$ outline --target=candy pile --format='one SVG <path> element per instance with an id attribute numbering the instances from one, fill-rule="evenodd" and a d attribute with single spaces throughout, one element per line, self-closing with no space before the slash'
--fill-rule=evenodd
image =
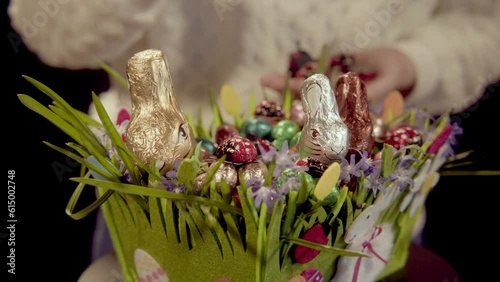
<path id="1" fill-rule="evenodd" d="M 405 109 L 402 95 L 396 91 L 387 96 L 381 111 L 370 110 L 363 80 L 358 74 L 348 71 L 340 73 L 333 81 L 323 73 L 316 73 L 317 63 L 303 52 L 292 55 L 290 69 L 292 76 L 305 78 L 298 100 L 288 91 L 281 101 L 261 100 L 244 112 L 238 102 L 238 94 L 228 85 L 221 87 L 220 104 L 213 98 L 214 126 L 208 129 L 188 118 L 177 104 L 167 63 L 161 50 L 146 50 L 133 55 L 127 67 L 132 107 L 121 111 L 117 117 L 109 117 L 97 96 L 92 97 L 101 121 L 95 121 L 75 110 L 48 87 L 31 78 L 26 78 L 55 101 L 50 110 L 26 95 L 18 96 L 23 103 L 55 124 L 75 140 L 70 145 L 77 153 L 51 145 L 55 149 L 82 164 L 82 176 L 72 179 L 79 183 L 66 211 L 74 218 L 81 218 L 100 206 L 103 211 L 126 281 L 229 281 L 373 281 L 389 276 L 405 266 L 414 225 L 421 212 L 427 195 L 439 179 L 439 169 L 453 152 L 452 148 L 461 129 L 450 123 L 447 114 L 435 119 L 419 109 Z M 94 204 L 78 212 L 72 212 L 84 186 L 97 187 L 99 197 Z M 234 123 L 221 119 L 222 110 L 234 116 Z M 340 58 L 337 64 L 346 64 L 347 58 Z"/>

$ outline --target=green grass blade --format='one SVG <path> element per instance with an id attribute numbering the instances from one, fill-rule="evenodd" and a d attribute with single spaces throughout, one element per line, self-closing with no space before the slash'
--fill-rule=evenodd
<path id="1" fill-rule="evenodd" d="M 469 170 L 471 171 L 465 170 L 447 170 L 445 171 L 440 171 L 441 176 L 500 176 L 500 171 L 498 170 Z"/>
<path id="2" fill-rule="evenodd" d="M 104 203 L 115 191 L 109 190 L 101 195 L 92 203 L 88 206 L 81 210 L 77 212 L 73 212 L 75 208 L 82 191 L 85 186 L 82 182 L 77 187 L 73 193 L 67 205 L 66 210 L 66 214 L 72 218 L 76 220 L 82 219 L 88 215 L 93 211 Z M 90 178 L 90 173 L 89 171 L 84 178 Z"/>
<path id="3" fill-rule="evenodd" d="M 251 92 L 249 98 L 248 111 L 246 115 L 247 118 L 250 118 L 254 116 L 255 106 L 256 108 L 256 94 L 255 92 Z"/>
<path id="4" fill-rule="evenodd" d="M 40 115 L 49 121 L 61 130 L 78 143 L 82 145 L 81 136 L 77 130 L 63 119 L 53 112 L 28 95 L 22 94 L 18 94 L 18 98 L 22 103 L 24 105 L 31 110 Z"/>
<path id="5" fill-rule="evenodd" d="M 125 167 L 130 173 L 132 178 L 135 183 L 138 183 L 139 179 L 138 175 L 135 174 L 132 160 L 129 158 L 129 154 L 126 154 L 123 152 L 128 150 L 119 133 L 118 133 L 114 124 L 109 117 L 104 107 L 96 94 L 92 91 L 92 99 L 94 103 L 97 113 L 106 131 L 113 145 L 117 150 L 117 152 L 121 159 L 124 163 Z"/>
<path id="6" fill-rule="evenodd" d="M 293 96 L 290 89 L 287 89 L 284 94 L 283 101 L 283 109 L 285 113 L 285 118 L 289 120 L 290 116 L 292 106 Z"/>
<path id="7" fill-rule="evenodd" d="M 214 128 L 218 128 L 219 127 L 224 123 L 220 109 L 220 108 L 214 96 L 213 90 L 211 89 L 210 88 L 209 94 L 210 98 L 210 102 L 212 107 L 214 119 L 214 125 L 213 123 Z"/>
<path id="8" fill-rule="evenodd" d="M 288 194 L 288 203 L 287 205 L 285 217 L 282 228 L 282 234 L 288 235 L 291 232 L 293 224 L 295 223 L 296 217 L 298 193 L 297 191 L 290 191 Z M 302 187 L 300 188 L 305 190 L 306 187 Z"/>
<path id="9" fill-rule="evenodd" d="M 119 181 L 118 177 L 112 175 L 111 176 L 109 172 L 103 170 L 99 167 L 95 165 L 83 158 L 67 150 L 66 150 L 54 145 L 47 142 L 43 142 L 45 144 L 51 148 L 67 156 L 76 161 L 82 165 L 88 168 L 109 180 L 118 182 Z"/>
<path id="10" fill-rule="evenodd" d="M 152 188 L 129 184 L 113 182 L 101 180 L 91 179 L 77 177 L 75 178 L 70 178 L 70 180 L 111 190 L 127 194 L 153 197 L 197 203 L 208 206 L 213 206 L 225 211 L 241 215 L 242 213 L 241 209 L 231 205 L 220 202 L 217 202 L 204 197 L 181 194 L 174 193 Z"/>
<path id="11" fill-rule="evenodd" d="M 81 111 L 77 109 L 73 109 L 75 114 L 81 119 L 84 123 L 96 128 L 101 128 L 103 127 L 101 123 L 95 120 L 88 115 L 88 114 Z M 59 103 L 55 101 L 53 101 L 53 105 L 49 105 L 49 107 L 53 107 L 57 108 L 63 112 L 67 114 L 70 114 L 66 111 L 65 111 L 63 106 Z M 68 121 L 72 121 L 69 123 L 76 123 L 73 121 L 75 120 L 70 118 Z M 59 112 L 60 111 L 56 112 L 59 113 Z"/>
<path id="12" fill-rule="evenodd" d="M 260 208 L 260 213 L 258 221 L 257 245 L 256 254 L 256 282 L 265 281 L 265 251 L 267 243 L 266 229 L 267 215 L 267 206 L 264 202 Z"/>
<path id="13" fill-rule="evenodd" d="M 118 82 L 124 89 L 128 90 L 128 83 L 126 79 L 122 76 L 115 70 L 110 66 L 104 62 L 100 60 L 99 59 L 98 63 L 101 68 L 108 73 L 109 77 L 110 76 Z"/>
<path id="14" fill-rule="evenodd" d="M 324 73 L 326 69 L 327 57 L 327 48 L 326 44 L 324 45 L 323 45 L 321 53 L 318 64 L 318 69 L 317 67 L 316 73 Z"/>
<path id="15" fill-rule="evenodd" d="M 330 246 L 328 245 L 324 245 L 316 243 L 302 239 L 289 237 L 284 237 L 285 241 L 289 242 L 289 243 L 298 245 L 303 246 L 324 252 L 331 253 L 344 256 L 365 257 L 369 257 L 369 254 L 358 252 L 348 250 Z"/>
<path id="16" fill-rule="evenodd" d="M 84 158 L 88 157 L 89 155 L 88 151 L 82 146 L 78 144 L 71 142 L 69 142 L 65 144 L 74 150 Z"/>
<path id="17" fill-rule="evenodd" d="M 102 146 L 98 146 L 99 143 L 96 137 L 81 118 L 79 114 L 60 96 L 56 93 L 50 88 L 44 84 L 28 76 L 23 76 L 25 79 L 41 91 L 54 100 L 54 102 L 71 116 L 73 117 L 74 123 L 72 123 L 73 127 L 77 130 L 81 131 L 80 134 L 88 139 L 89 143 L 91 143 L 103 154 L 106 152 Z"/>

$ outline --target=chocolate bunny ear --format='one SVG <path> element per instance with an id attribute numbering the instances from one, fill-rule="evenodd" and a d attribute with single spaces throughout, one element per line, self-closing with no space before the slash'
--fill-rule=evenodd
<path id="1" fill-rule="evenodd" d="M 314 74 L 306 79 L 302 85 L 301 94 L 304 109 L 306 113 L 306 116 L 313 117 L 322 117 L 322 119 L 340 119 L 338 106 L 329 80 L 324 74 Z"/>
<path id="2" fill-rule="evenodd" d="M 143 99 L 150 99 L 150 103 L 155 103 L 163 108 L 170 109 L 174 105 L 178 108 L 177 102 L 175 98 L 174 93 L 171 76 L 168 64 L 162 51 L 154 49 L 148 49 L 134 54 L 129 60 L 127 66 L 127 76 L 129 83 L 129 88 L 132 100 L 137 99 L 141 100 L 142 103 L 147 102 Z M 149 95 L 144 95 L 145 93 L 149 93 Z"/>

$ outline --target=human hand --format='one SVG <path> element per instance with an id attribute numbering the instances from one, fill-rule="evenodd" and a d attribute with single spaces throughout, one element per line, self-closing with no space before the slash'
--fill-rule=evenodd
<path id="1" fill-rule="evenodd" d="M 408 93 L 414 85 L 416 78 L 412 63 L 405 55 L 394 49 L 388 48 L 377 48 L 356 52 L 348 56 L 336 55 L 331 61 L 330 67 L 340 67 L 340 72 L 344 73 L 348 71 L 353 71 L 359 74 L 360 78 L 365 82 L 367 89 L 368 101 L 373 102 L 382 101 L 389 93 L 395 90 L 399 90 L 404 96 Z M 273 73 L 265 75 L 261 78 L 261 85 L 272 89 L 280 93 L 284 93 L 286 86 L 286 77 L 281 74 Z M 299 76 L 289 78 L 288 85 L 292 93 L 297 99 L 300 94 L 302 84 L 306 77 Z"/>
<path id="2" fill-rule="evenodd" d="M 395 90 L 399 91 L 405 96 L 411 91 L 416 81 L 416 76 L 413 64 L 404 54 L 395 49 L 389 48 L 377 48 L 356 52 L 350 55 L 351 59 L 349 66 L 349 70 L 362 74 L 370 73 L 374 74 L 369 80 L 365 80 L 365 85 L 367 89 L 368 100 L 373 103 L 382 101 L 388 94 Z"/>
<path id="3" fill-rule="evenodd" d="M 277 73 L 273 73 L 265 75 L 261 78 L 261 86 L 272 89 L 281 94 L 285 93 L 286 87 L 287 82 L 286 81 L 287 77 L 281 74 Z M 288 86 L 291 92 L 297 100 L 300 96 L 300 93 L 302 84 L 306 77 L 290 77 L 288 80 Z"/>

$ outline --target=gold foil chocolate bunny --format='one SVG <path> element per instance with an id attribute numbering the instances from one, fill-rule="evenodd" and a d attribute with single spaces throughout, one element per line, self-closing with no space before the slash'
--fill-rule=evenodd
<path id="1" fill-rule="evenodd" d="M 163 162 L 162 170 L 163 173 L 173 168 L 176 159 L 185 157 L 191 153 L 196 144 L 194 136 L 186 117 L 179 107 L 175 95 L 169 68 L 163 52 L 159 50 L 149 49 L 137 53 L 130 58 L 127 65 L 127 76 L 131 98 L 131 118 L 126 134 L 126 141 L 128 148 L 147 164 L 157 160 Z"/>
<path id="2" fill-rule="evenodd" d="M 339 115 L 338 105 L 328 78 L 322 74 L 314 74 L 306 79 L 302 86 L 301 93 L 301 97 L 304 109 L 305 117 L 304 125 L 302 131 L 299 141 L 299 153 L 301 157 L 309 157 L 314 158 L 326 164 L 330 164 L 335 161 L 340 161 L 339 156 L 345 156 L 347 152 L 349 143 L 349 135 L 348 128 Z"/>

